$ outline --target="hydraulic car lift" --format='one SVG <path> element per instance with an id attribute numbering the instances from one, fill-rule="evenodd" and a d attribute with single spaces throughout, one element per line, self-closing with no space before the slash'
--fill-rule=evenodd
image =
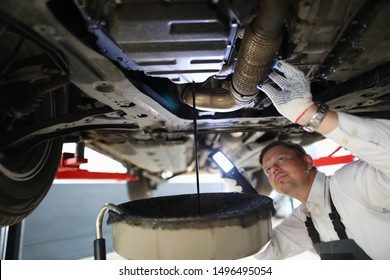
<path id="1" fill-rule="evenodd" d="M 120 173 L 98 172 L 92 172 L 84 169 L 80 169 L 80 165 L 88 162 L 88 159 L 83 157 L 77 156 L 73 153 L 63 153 L 61 159 L 59 167 L 56 175 L 56 179 L 90 179 L 97 180 L 112 179 L 120 181 L 136 181 L 139 179 L 138 176 L 133 176 L 127 173 Z"/>
<path id="2" fill-rule="evenodd" d="M 91 179 L 98 180 L 111 179 L 121 181 L 137 181 L 139 176 L 135 176 L 125 173 L 94 172 L 86 170 L 80 169 L 80 165 L 88 162 L 88 159 L 81 156 L 77 156 L 73 153 L 63 153 L 61 159 L 59 167 L 57 172 L 56 179 Z M 327 156 L 314 159 L 314 165 L 318 167 L 322 166 L 326 166 L 338 164 L 343 164 L 351 162 L 356 158 L 353 154 L 343 155 L 336 155 L 337 152 L 340 151 L 341 147 L 338 147 L 337 149 Z"/>

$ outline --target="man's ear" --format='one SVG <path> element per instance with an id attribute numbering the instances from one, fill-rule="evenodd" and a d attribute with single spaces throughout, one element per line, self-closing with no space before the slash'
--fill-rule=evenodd
<path id="1" fill-rule="evenodd" d="M 314 165 L 314 161 L 312 157 L 310 155 L 306 154 L 304 157 L 304 161 L 306 166 L 308 170 L 312 169 L 312 168 Z"/>

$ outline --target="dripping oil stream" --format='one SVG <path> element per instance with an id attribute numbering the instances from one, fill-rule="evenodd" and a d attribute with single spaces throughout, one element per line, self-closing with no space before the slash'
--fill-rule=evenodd
<path id="1" fill-rule="evenodd" d="M 195 154 L 195 161 L 196 179 L 197 193 L 197 197 L 198 215 L 201 215 L 200 196 L 199 172 L 198 153 L 198 138 L 197 119 L 196 103 L 195 98 L 195 84 L 193 81 L 192 85 L 192 89 L 193 109 L 193 120 L 194 134 Z"/>

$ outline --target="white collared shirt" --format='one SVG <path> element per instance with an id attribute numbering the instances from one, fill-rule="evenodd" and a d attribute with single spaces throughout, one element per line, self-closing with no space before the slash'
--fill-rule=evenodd
<path id="1" fill-rule="evenodd" d="M 306 205 L 302 204 L 293 210 L 292 214 L 272 230 L 272 237 L 269 245 L 254 257 L 258 259 L 283 259 L 297 255 L 312 247 L 312 242 L 308 235 L 305 224 L 306 216 L 310 215 L 322 241 L 328 241 L 339 240 L 328 215 L 331 211 L 329 199 L 329 189 L 331 193 L 333 202 L 345 226 L 348 237 L 354 240 L 372 259 L 390 259 L 390 120 L 364 119 L 338 112 L 339 126 L 325 137 L 338 143 L 358 157 L 359 160 L 347 164 L 341 168 L 332 176 L 327 176 L 321 172 L 317 172 Z"/>

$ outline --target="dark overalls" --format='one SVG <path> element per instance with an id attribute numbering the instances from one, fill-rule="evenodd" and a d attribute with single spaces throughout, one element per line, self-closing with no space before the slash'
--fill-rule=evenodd
<path id="1" fill-rule="evenodd" d="M 311 217 L 307 217 L 305 224 L 307 228 L 309 236 L 313 243 L 314 248 L 322 260 L 371 260 L 371 258 L 358 246 L 354 240 L 349 239 L 345 231 L 345 227 L 341 220 L 339 215 L 333 203 L 331 196 L 330 197 L 330 203 L 332 212 L 328 214 L 332 222 L 335 230 L 339 236 L 340 240 L 331 241 L 327 242 L 321 242 L 319 234 L 314 225 Z"/>

